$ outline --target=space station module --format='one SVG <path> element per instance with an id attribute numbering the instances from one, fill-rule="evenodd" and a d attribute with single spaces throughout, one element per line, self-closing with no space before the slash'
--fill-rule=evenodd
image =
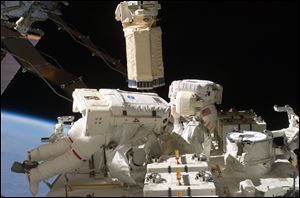
<path id="1" fill-rule="evenodd" d="M 232 173 L 245 175 L 250 176 L 260 176 L 265 174 L 270 171 L 275 160 L 275 148 L 273 144 L 273 138 L 271 132 L 243 131 L 241 132 L 232 132 L 227 134 L 226 152 L 224 156 L 224 160 L 227 170 L 232 172 Z"/>
<path id="2" fill-rule="evenodd" d="M 174 133 L 180 136 L 186 141 L 182 144 L 182 148 L 176 148 L 185 153 L 204 153 L 209 160 L 211 145 L 211 134 L 215 132 L 217 123 L 217 112 L 215 104 L 220 104 L 222 100 L 222 93 L 223 89 L 222 86 L 213 82 L 204 80 L 180 80 L 172 82 L 169 88 L 169 95 L 172 115 L 174 120 Z"/>
<path id="3" fill-rule="evenodd" d="M 162 41 L 161 37 L 162 33 L 161 29 L 157 24 L 157 18 L 158 12 L 161 8 L 160 4 L 156 1 L 122 1 L 117 7 L 115 12 L 116 20 L 122 23 L 126 44 L 127 63 L 128 83 L 128 87 L 143 90 L 151 89 L 165 85 L 164 76 L 164 69 L 162 51 Z"/>
<path id="4" fill-rule="evenodd" d="M 296 115 L 291 107 L 287 105 L 280 107 L 275 104 L 274 110 L 278 112 L 287 112 L 289 120 L 289 127 L 278 130 L 259 132 L 255 131 L 246 131 L 232 132 L 227 134 L 227 148 L 224 157 L 226 168 L 227 170 L 232 171 L 236 174 L 239 173 L 250 176 L 260 176 L 269 172 L 271 169 L 276 157 L 275 152 L 275 147 L 273 143 L 274 138 L 283 137 L 283 143 L 282 150 L 285 158 L 289 160 L 293 166 L 297 166 L 298 161 L 296 151 L 299 147 L 299 117 Z"/>
<path id="5" fill-rule="evenodd" d="M 33 195 L 37 194 L 39 182 L 52 176 L 72 171 L 80 167 L 93 156 L 93 168 L 96 169 L 103 165 L 103 148 L 106 153 L 106 163 L 111 177 L 119 179 L 119 181 L 129 184 L 136 184 L 136 179 L 142 176 L 142 181 L 144 176 L 137 173 L 147 169 L 145 165 L 149 156 L 156 150 L 153 146 L 166 125 L 170 116 L 170 109 L 168 103 L 163 99 L 154 93 L 147 93 L 129 92 L 112 89 L 76 89 L 73 93 L 73 112 L 80 112 L 83 116 L 74 123 L 67 135 L 52 143 L 42 145 L 30 151 L 29 156 L 30 160 L 37 161 L 45 161 L 29 171 L 28 177 L 30 184 L 30 189 Z"/>

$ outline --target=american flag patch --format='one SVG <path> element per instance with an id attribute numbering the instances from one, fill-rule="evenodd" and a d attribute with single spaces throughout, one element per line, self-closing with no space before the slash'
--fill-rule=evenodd
<path id="1" fill-rule="evenodd" d="M 204 108 L 206 109 L 202 110 L 202 116 L 206 116 L 210 114 L 211 114 L 211 112 L 209 108 Z"/>

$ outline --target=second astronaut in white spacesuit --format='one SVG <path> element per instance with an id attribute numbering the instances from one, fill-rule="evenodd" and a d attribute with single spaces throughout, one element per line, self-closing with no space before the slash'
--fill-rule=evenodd
<path id="1" fill-rule="evenodd" d="M 222 96 L 222 86 L 221 86 L 210 81 L 202 80 L 183 80 L 179 81 L 175 81 L 170 85 L 169 94 L 172 116 L 174 120 L 174 127 L 173 131 L 177 136 L 179 136 L 186 141 L 176 146 L 187 154 L 192 152 L 205 155 L 207 160 L 209 160 L 211 147 L 212 137 L 216 130 L 217 124 L 217 111 L 214 103 L 220 104 Z"/>
<path id="2" fill-rule="evenodd" d="M 295 114 L 294 110 L 288 105 L 287 105 L 280 107 L 276 105 L 275 104 L 274 109 L 274 110 L 278 112 L 286 112 L 288 116 L 289 122 L 289 126 L 288 128 L 284 128 L 280 130 L 275 130 L 271 131 L 273 135 L 274 138 L 279 137 L 283 137 L 284 144 L 282 149 L 283 149 L 285 157 L 290 160 L 291 163 L 295 166 L 299 166 L 298 161 L 299 161 L 297 151 L 298 153 L 299 147 L 299 116 Z"/>

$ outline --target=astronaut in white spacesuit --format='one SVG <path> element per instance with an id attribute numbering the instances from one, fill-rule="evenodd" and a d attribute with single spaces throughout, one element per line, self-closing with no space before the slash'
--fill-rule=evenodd
<path id="1" fill-rule="evenodd" d="M 275 104 L 274 109 L 274 110 L 278 112 L 286 112 L 288 116 L 289 122 L 289 126 L 288 128 L 284 128 L 280 130 L 275 130 L 271 131 L 273 135 L 274 139 L 276 137 L 282 137 L 284 138 L 284 142 L 283 149 L 285 157 L 290 160 L 291 164 L 295 166 L 299 166 L 298 162 L 299 160 L 296 152 L 294 151 L 299 150 L 299 116 L 295 114 L 293 109 L 288 105 L 287 105 L 280 107 L 276 105 Z"/>
<path id="2" fill-rule="evenodd" d="M 171 100 L 171 110 L 174 121 L 174 128 L 173 132 L 183 138 L 187 144 L 181 144 L 183 148 L 178 149 L 188 153 L 190 152 L 201 153 L 205 155 L 207 160 L 209 160 L 212 140 L 212 135 L 215 131 L 217 126 L 217 111 L 214 103 L 220 104 L 222 99 L 222 86 L 221 86 L 210 81 L 202 80 L 184 80 L 180 81 L 173 81 L 169 90 L 169 97 Z"/>
<path id="3" fill-rule="evenodd" d="M 100 90 L 84 89 L 76 89 L 73 94 L 74 102 L 73 107 L 73 111 L 78 111 L 82 113 L 83 117 L 76 121 L 71 128 L 67 135 L 52 143 L 42 145 L 28 152 L 29 161 L 44 161 L 36 167 L 26 170 L 30 186 L 30 190 L 34 196 L 37 194 L 40 181 L 45 180 L 55 175 L 66 173 L 77 169 L 84 165 L 85 161 L 89 160 L 93 154 L 105 146 L 115 143 L 115 147 L 112 147 L 106 151 L 107 165 L 111 176 L 119 179 L 119 181 L 129 184 L 137 184 L 136 180 L 143 178 L 144 174 L 140 174 L 145 168 L 149 154 L 154 151 L 153 147 L 157 141 L 157 136 L 162 133 L 164 127 L 168 121 L 170 114 L 170 109 L 168 103 L 161 98 L 157 94 L 147 93 L 127 92 L 119 90 L 105 89 Z M 94 122 L 97 120 L 102 122 Z"/>

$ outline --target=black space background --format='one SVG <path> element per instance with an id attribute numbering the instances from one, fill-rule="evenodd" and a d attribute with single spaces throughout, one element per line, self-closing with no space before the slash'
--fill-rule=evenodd
<path id="1" fill-rule="evenodd" d="M 240 110 L 253 109 L 257 114 L 262 116 L 268 124 L 268 129 L 278 129 L 288 126 L 286 113 L 274 113 L 273 104 L 284 105 L 289 103 L 299 115 L 299 68 L 299 49 L 298 44 L 299 32 L 298 9 L 297 1 L 185 1 L 163 2 L 159 17 L 161 18 L 160 24 L 163 32 L 163 52 L 165 71 L 166 86 L 155 90 L 168 102 L 168 87 L 173 80 L 184 79 L 208 79 L 224 86 L 223 104 L 218 106 L 218 110 L 234 107 Z M 91 56 L 87 49 L 73 41 L 67 33 L 58 30 L 52 22 L 48 21 L 36 25 L 44 30 L 46 34 L 37 46 L 38 49 L 49 54 L 57 59 L 66 70 L 78 76 L 82 75 L 85 82 L 91 88 L 117 88 L 128 90 L 127 85 L 121 75 L 107 67 L 102 60 Z M 120 22 L 115 21 L 114 14 L 118 1 L 104 2 L 77 2 L 69 1 L 70 5 L 62 9 L 64 19 L 75 26 L 78 30 L 87 35 L 99 46 L 103 48 L 124 64 L 126 63 L 125 42 Z M 28 73 L 19 72 L 1 97 L 1 109 L 28 114 L 54 120 L 58 116 L 72 114 L 72 104 L 54 95 L 42 80 Z"/>

